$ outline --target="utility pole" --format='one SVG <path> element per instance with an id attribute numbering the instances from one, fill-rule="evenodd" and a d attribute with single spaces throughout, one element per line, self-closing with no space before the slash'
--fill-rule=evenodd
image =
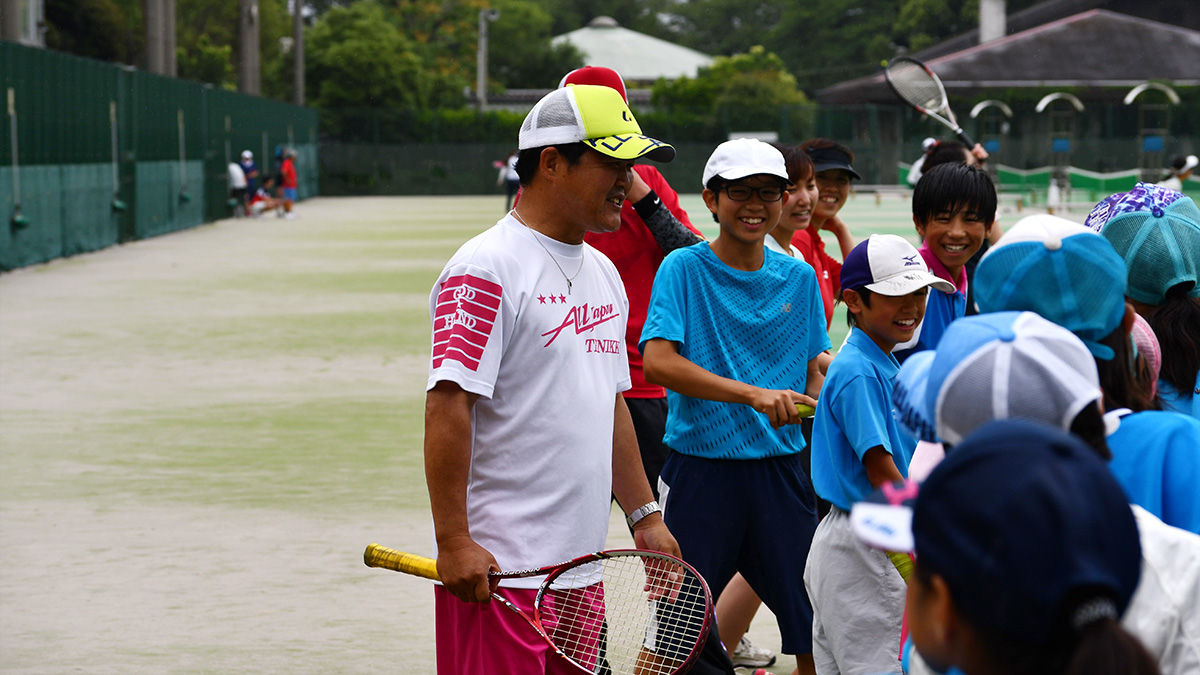
<path id="1" fill-rule="evenodd" d="M 483 112 L 486 106 L 488 43 L 488 23 L 497 20 L 500 15 L 499 10 L 484 8 L 479 11 L 479 30 L 477 60 L 477 73 L 476 92 L 478 111 Z"/>
<path id="2" fill-rule="evenodd" d="M 259 22 L 257 0 L 239 0 L 238 78 L 238 88 L 240 92 L 253 95 L 259 95 L 260 89 Z"/>
<path id="3" fill-rule="evenodd" d="M 164 0 L 145 0 L 143 9 L 146 43 L 146 70 L 152 73 L 163 74 L 165 67 L 165 52 L 166 12 Z"/>
<path id="4" fill-rule="evenodd" d="M 305 57 L 304 24 L 303 12 L 304 6 L 303 0 L 293 0 L 293 27 L 294 103 L 302 107 L 305 102 Z"/>
<path id="5" fill-rule="evenodd" d="M 176 0 L 163 0 L 162 29 L 163 59 L 161 63 L 162 67 L 161 74 L 176 78 L 178 74 L 177 61 L 177 38 L 176 15 Z"/>

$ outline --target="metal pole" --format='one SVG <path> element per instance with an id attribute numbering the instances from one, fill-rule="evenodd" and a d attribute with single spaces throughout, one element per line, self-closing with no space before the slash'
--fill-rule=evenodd
<path id="1" fill-rule="evenodd" d="M 293 33 L 294 85 L 294 103 L 302 107 L 305 103 L 305 46 L 304 37 L 303 0 L 293 0 Z"/>
<path id="2" fill-rule="evenodd" d="M 260 31 L 257 0 L 239 0 L 238 85 L 239 91 L 247 94 L 258 95 L 260 91 L 260 69 L 259 46 Z"/>
<path id="3" fill-rule="evenodd" d="M 19 153 L 18 144 L 18 131 L 17 115 L 15 104 L 15 90 L 11 87 L 7 89 L 7 107 L 10 118 L 10 134 L 12 149 L 12 161 L 13 183 L 14 203 L 17 211 L 19 214 L 21 201 L 18 158 Z"/>
<path id="4" fill-rule="evenodd" d="M 485 109 L 487 102 L 487 93 L 488 23 L 499 18 L 500 14 L 499 10 L 484 8 L 479 11 L 479 35 L 478 39 L 476 85 L 477 108 L 480 113 Z"/>

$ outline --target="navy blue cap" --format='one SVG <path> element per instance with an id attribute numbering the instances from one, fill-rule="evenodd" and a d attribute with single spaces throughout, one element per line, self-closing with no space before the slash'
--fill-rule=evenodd
<path id="1" fill-rule="evenodd" d="M 866 288 L 874 292 L 889 296 L 899 296 L 906 295 L 924 287 L 931 286 L 949 294 L 955 291 L 954 285 L 938 277 L 931 272 L 917 249 L 901 236 L 888 234 L 873 234 L 861 242 L 845 257 L 840 274 L 841 290 Z"/>
<path id="2" fill-rule="evenodd" d="M 1039 643 L 1065 627 L 1074 604 L 1099 597 L 1111 601 L 1122 615 L 1138 584 L 1141 556 L 1137 526 L 1123 490 L 1094 450 L 1072 435 L 1045 425 L 1008 419 L 982 426 L 948 454 L 921 486 L 912 514 L 912 533 L 919 565 L 945 578 L 958 608 L 974 623 L 1020 640 Z"/>
<path id="3" fill-rule="evenodd" d="M 862 180 L 861 176 L 852 166 L 850 162 L 850 156 L 843 151 L 835 147 L 825 147 L 821 148 L 809 148 L 805 150 L 814 163 L 814 173 L 827 170 L 836 169 L 846 170 L 855 179 Z"/>

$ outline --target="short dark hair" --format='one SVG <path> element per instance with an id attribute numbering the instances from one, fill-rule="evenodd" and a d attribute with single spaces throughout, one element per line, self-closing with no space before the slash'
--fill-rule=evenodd
<path id="1" fill-rule="evenodd" d="M 962 143 L 953 141 L 935 143 L 926 154 L 924 162 L 921 167 L 922 173 L 927 172 L 937 166 L 948 163 L 966 163 L 966 157 L 970 150 Z"/>
<path id="2" fill-rule="evenodd" d="M 841 289 L 844 290 L 852 290 L 858 294 L 864 306 L 869 308 L 870 304 L 870 298 L 873 293 L 870 289 L 865 287 L 854 289 Z M 853 312 L 847 310 L 846 315 L 847 325 L 851 328 L 856 327 L 857 323 Z M 843 302 L 840 291 L 834 305 Z"/>
<path id="3" fill-rule="evenodd" d="M 527 186 L 532 180 L 540 163 L 540 155 L 547 147 L 555 147 L 571 166 L 577 165 L 589 147 L 581 142 L 567 144 L 537 147 L 518 151 L 518 159 L 515 167 L 521 186 Z"/>
<path id="4" fill-rule="evenodd" d="M 786 170 L 792 183 L 797 185 L 805 179 L 815 175 L 814 164 L 810 156 L 798 146 L 779 143 L 771 143 L 772 146 L 779 150 L 784 157 Z"/>
<path id="5" fill-rule="evenodd" d="M 994 221 L 997 207 L 997 193 L 991 177 L 980 167 L 963 163 L 946 163 L 924 172 L 914 191 L 912 201 L 913 217 L 920 223 L 928 223 L 939 213 L 954 212 L 965 209 L 978 215 L 980 219 L 989 224 Z"/>

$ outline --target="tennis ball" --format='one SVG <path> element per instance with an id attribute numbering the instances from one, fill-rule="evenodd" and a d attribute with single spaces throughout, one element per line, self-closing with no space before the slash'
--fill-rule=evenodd
<path id="1" fill-rule="evenodd" d="M 881 67 L 882 67 L 886 68 L 888 63 L 887 59 L 882 59 L 880 62 Z"/>
<path id="2" fill-rule="evenodd" d="M 805 418 L 814 416 L 815 412 L 815 408 L 802 403 L 798 402 L 795 404 L 800 417 Z"/>

